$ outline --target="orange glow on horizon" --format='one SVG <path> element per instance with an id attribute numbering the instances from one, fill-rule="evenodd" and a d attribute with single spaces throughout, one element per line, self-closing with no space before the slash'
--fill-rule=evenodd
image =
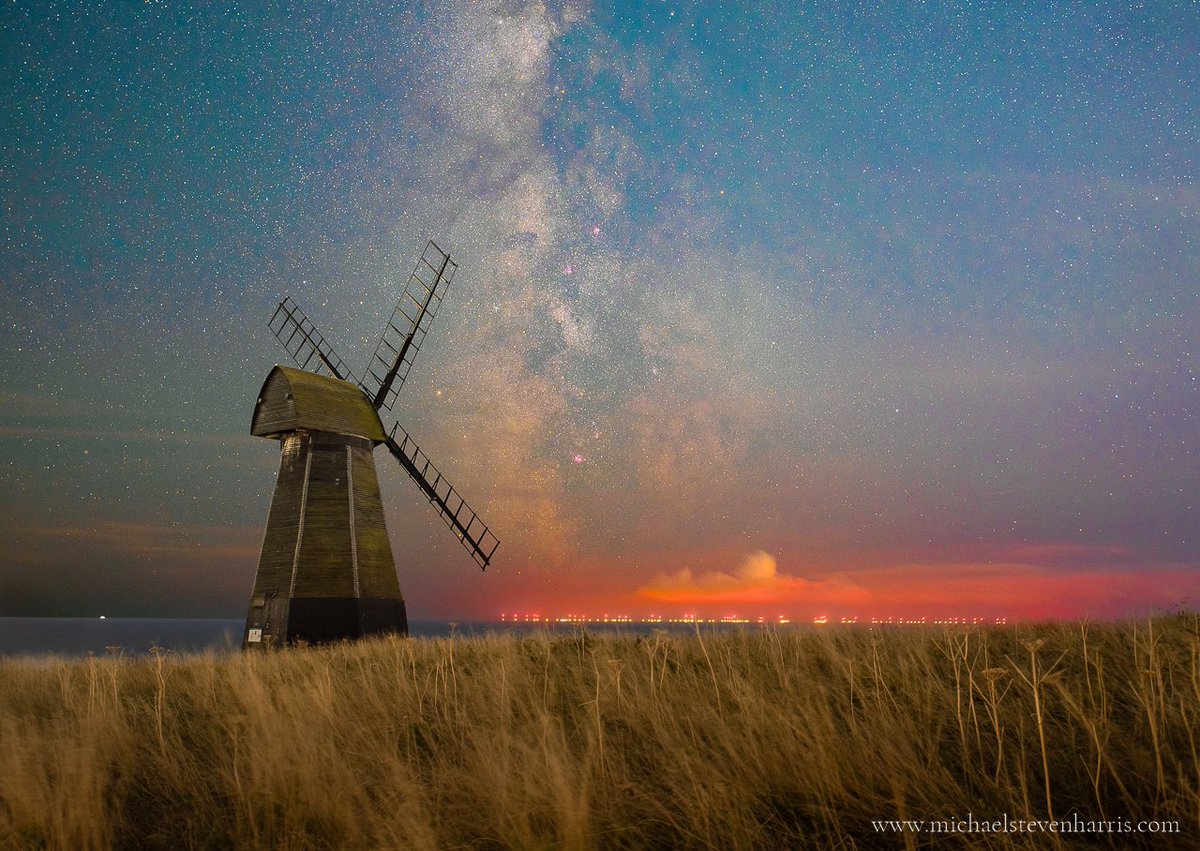
<path id="1" fill-rule="evenodd" d="M 747 616 L 737 613 L 712 616 L 691 612 L 672 617 L 659 614 L 636 616 L 625 614 L 592 616 L 579 614 L 545 615 L 536 613 L 502 612 L 497 616 L 497 622 L 510 625 L 573 625 L 578 626 L 608 624 L 615 625 L 694 624 L 748 625 L 752 624 L 764 626 L 792 624 L 792 619 L 782 614 L 770 619 L 763 615 Z M 932 617 L 925 615 L 899 616 L 895 615 L 864 617 L 849 615 L 834 617 L 823 614 L 810 619 L 813 625 L 836 624 L 846 626 L 861 623 L 873 626 L 931 626 L 1005 624 L 1009 621 L 1006 616 L 988 617 L 973 615 L 961 615 L 946 617 Z"/>
<path id="2" fill-rule="evenodd" d="M 810 622 L 823 615 L 829 624 L 896 624 L 923 620 L 931 624 L 974 624 L 1036 620 L 1105 619 L 1178 611 L 1190 601 L 1200 600 L 1200 571 L 1189 565 L 1165 563 L 1107 565 L 1102 559 L 1107 556 L 1128 558 L 1128 552 L 1109 547 L 1092 552 L 1078 547 L 1043 545 L 1008 551 L 1006 560 L 874 564 L 831 570 L 809 564 L 801 577 L 794 568 L 779 567 L 774 557 L 762 551 L 750 554 L 733 570 L 680 570 L 658 574 L 631 591 L 618 585 L 618 576 L 606 587 L 575 591 L 569 600 L 539 598 L 530 606 L 515 598 L 506 605 L 506 620 L 594 623 L 651 622 Z M 1038 557 L 1069 559 L 1064 563 L 1033 563 Z M 1090 553 L 1096 565 L 1079 567 Z"/>

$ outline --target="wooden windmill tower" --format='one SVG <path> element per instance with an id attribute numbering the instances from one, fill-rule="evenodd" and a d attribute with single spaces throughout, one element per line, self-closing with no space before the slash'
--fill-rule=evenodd
<path id="1" fill-rule="evenodd" d="M 281 441 L 281 461 L 246 623 L 243 645 L 249 648 L 278 646 L 295 641 L 324 642 L 385 632 L 406 633 L 407 617 L 386 529 L 373 452 L 381 442 L 406 470 L 483 570 L 488 566 L 499 541 L 398 424 L 385 431 L 378 411 L 390 410 L 458 266 L 431 240 L 427 245 L 383 333 L 363 381 L 355 378 L 289 296 L 279 304 L 268 325 L 301 368 L 274 366 L 265 381 L 253 413 L 251 434 Z"/>

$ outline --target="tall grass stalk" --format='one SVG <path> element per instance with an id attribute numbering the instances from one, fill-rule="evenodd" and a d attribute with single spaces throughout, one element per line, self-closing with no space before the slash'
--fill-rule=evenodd
<path id="1" fill-rule="evenodd" d="M 394 638 L 257 655 L 0 660 L 0 848 L 449 848 L 942 848 L 927 835 L 878 832 L 873 820 L 985 818 L 1176 821 L 1179 833 L 1062 836 L 1063 847 L 1188 848 L 1200 840 L 1200 630 L 1192 617 L 1164 617 L 1148 623 L 947 630 L 804 629 L 638 636 L 542 633 L 415 640 Z M 1047 835 L 993 834 L 943 838 L 948 848 L 1029 849 L 1048 846 Z"/>

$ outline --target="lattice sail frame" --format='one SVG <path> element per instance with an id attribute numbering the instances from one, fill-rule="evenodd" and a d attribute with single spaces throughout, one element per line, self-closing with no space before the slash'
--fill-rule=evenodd
<path id="1" fill-rule="evenodd" d="M 431 240 L 427 244 L 384 331 L 363 381 L 359 381 L 290 296 L 280 302 L 268 323 L 273 333 L 300 367 L 357 385 L 377 409 L 385 408 L 390 411 L 423 340 L 457 268 L 457 264 Z M 485 571 L 500 541 L 398 423 L 394 423 L 385 442 L 394 457 L 417 484 L 480 567 Z"/>
<path id="2" fill-rule="evenodd" d="M 403 293 L 385 327 L 361 385 L 377 409 L 390 411 L 427 333 L 428 328 L 443 300 L 445 291 L 457 270 L 457 264 L 430 239 L 416 265 Z"/>
<path id="3" fill-rule="evenodd" d="M 288 295 L 277 307 L 268 324 L 269 328 L 301 368 L 320 374 L 324 374 L 355 384 L 361 384 L 319 332 L 315 326 Z"/>
<path id="4" fill-rule="evenodd" d="M 499 543 L 498 539 L 456 490 L 442 475 L 407 433 L 396 423 L 392 428 L 386 443 L 401 465 L 410 475 L 433 504 L 437 507 L 442 518 L 465 546 L 482 569 L 486 568 Z"/>

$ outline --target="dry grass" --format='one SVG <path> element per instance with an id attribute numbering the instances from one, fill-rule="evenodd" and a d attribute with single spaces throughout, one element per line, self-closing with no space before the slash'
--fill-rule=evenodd
<path id="1" fill-rule="evenodd" d="M 1190 614 L 1134 624 L 873 632 L 865 629 L 637 637 L 588 635 L 391 640 L 263 655 L 0 662 L 0 847 L 512 848 L 709 847 L 903 848 L 1196 847 L 1200 844 L 1200 626 Z M 964 817 L 984 817 L 1178 820 L 1180 834 L 945 836 L 878 834 L 872 820 Z"/>

